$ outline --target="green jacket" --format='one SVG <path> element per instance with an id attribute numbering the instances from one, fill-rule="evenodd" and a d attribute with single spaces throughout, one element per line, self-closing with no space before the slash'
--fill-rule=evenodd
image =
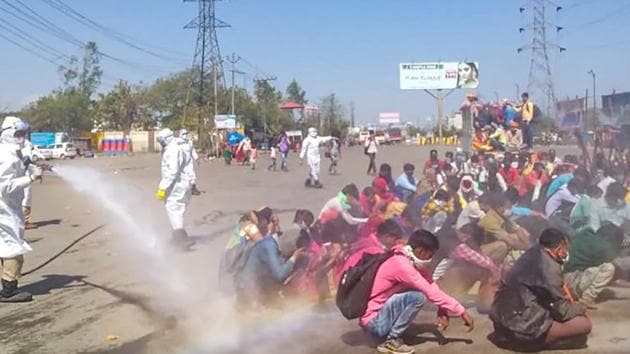
<path id="1" fill-rule="evenodd" d="M 589 226 L 574 234 L 571 240 L 569 251 L 569 260 L 564 266 L 564 273 L 578 271 L 582 271 L 588 268 L 598 266 L 603 263 L 610 262 L 619 256 L 619 251 L 598 235 Z"/>

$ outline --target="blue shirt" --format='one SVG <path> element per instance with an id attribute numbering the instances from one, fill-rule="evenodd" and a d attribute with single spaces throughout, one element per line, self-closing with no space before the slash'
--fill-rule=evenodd
<path id="1" fill-rule="evenodd" d="M 251 296 L 255 297 L 276 287 L 281 285 L 284 280 L 290 275 L 293 270 L 294 264 L 292 260 L 283 261 L 281 258 L 278 244 L 276 240 L 273 236 L 267 236 L 256 243 L 251 250 L 242 271 L 237 276 L 237 289 L 242 291 L 249 292 Z"/>
<path id="2" fill-rule="evenodd" d="M 512 214 L 516 216 L 522 217 L 526 217 L 531 215 L 532 214 L 532 210 L 530 208 L 514 205 L 512 208 Z"/>
<path id="3" fill-rule="evenodd" d="M 505 110 L 505 127 L 508 128 L 512 120 L 516 119 L 517 113 L 517 111 L 511 106 L 507 106 Z"/>
<path id="4" fill-rule="evenodd" d="M 409 191 L 415 192 L 416 190 L 416 182 L 414 177 L 409 177 L 406 173 L 402 173 L 395 181 L 395 186 L 402 188 Z"/>
<path id="5" fill-rule="evenodd" d="M 547 198 L 551 197 L 553 194 L 563 186 L 569 182 L 574 177 L 573 173 L 566 173 L 568 174 L 564 174 L 557 177 L 550 183 L 546 194 Z"/>

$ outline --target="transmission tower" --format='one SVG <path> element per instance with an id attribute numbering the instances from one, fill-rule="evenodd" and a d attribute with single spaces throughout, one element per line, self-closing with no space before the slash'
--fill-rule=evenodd
<path id="1" fill-rule="evenodd" d="M 223 74 L 223 67 L 217 33 L 216 29 L 229 27 L 228 24 L 216 18 L 215 12 L 216 8 L 216 2 L 221 0 L 184 0 L 184 2 L 198 2 L 198 15 L 183 28 L 188 29 L 197 29 L 198 33 L 197 38 L 192 67 L 194 75 L 191 81 L 189 89 L 197 88 L 197 98 L 199 107 L 198 126 L 198 135 L 201 145 L 204 146 L 205 141 L 203 132 L 208 124 L 207 117 L 204 117 L 202 108 L 206 105 L 207 101 L 206 84 L 208 79 L 212 78 L 212 86 L 214 93 L 214 115 L 218 114 L 218 87 L 220 83 L 225 87 L 225 77 Z M 186 112 L 184 112 L 184 119 L 186 119 Z"/>
<path id="2" fill-rule="evenodd" d="M 566 48 L 560 46 L 548 40 L 548 36 L 551 31 L 558 33 L 564 28 L 548 21 L 547 16 L 548 12 L 553 11 L 557 13 L 563 9 L 563 7 L 549 0 L 528 0 L 526 5 L 519 8 L 520 13 L 525 13 L 531 16 L 532 20 L 524 26 L 519 28 L 519 33 L 528 33 L 531 37 L 531 41 L 529 45 L 522 46 L 517 49 L 517 53 L 526 52 L 530 52 L 531 56 L 529 70 L 529 76 L 527 88 L 530 97 L 537 97 L 539 100 L 544 97 L 547 102 L 547 116 L 555 116 L 556 102 L 556 97 L 549 55 L 552 50 L 562 52 L 566 51 Z"/>

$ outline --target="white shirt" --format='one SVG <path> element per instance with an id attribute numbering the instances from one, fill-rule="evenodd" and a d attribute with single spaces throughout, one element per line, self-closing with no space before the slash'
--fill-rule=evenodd
<path id="1" fill-rule="evenodd" d="M 377 153 L 378 149 L 379 148 L 377 148 L 379 144 L 375 137 L 371 138 L 371 139 L 368 137 L 365 142 L 365 147 L 367 147 L 367 153 L 371 154 L 374 153 L 374 154 Z"/>

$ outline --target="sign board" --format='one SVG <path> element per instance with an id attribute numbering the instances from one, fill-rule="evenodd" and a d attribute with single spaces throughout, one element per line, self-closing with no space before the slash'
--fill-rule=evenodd
<path id="1" fill-rule="evenodd" d="M 479 87 L 479 66 L 477 62 L 435 62 L 431 63 L 400 63 L 400 88 L 403 90 L 420 90 L 443 89 L 468 88 L 473 89 Z"/>
<path id="2" fill-rule="evenodd" d="M 380 113 L 379 116 L 379 124 L 383 125 L 394 124 L 399 124 L 400 122 L 400 113 L 396 112 L 388 112 L 384 113 Z"/>
<path id="3" fill-rule="evenodd" d="M 214 120 L 215 128 L 218 129 L 236 129 L 236 115 L 226 114 L 228 115 L 216 115 L 214 116 Z"/>

